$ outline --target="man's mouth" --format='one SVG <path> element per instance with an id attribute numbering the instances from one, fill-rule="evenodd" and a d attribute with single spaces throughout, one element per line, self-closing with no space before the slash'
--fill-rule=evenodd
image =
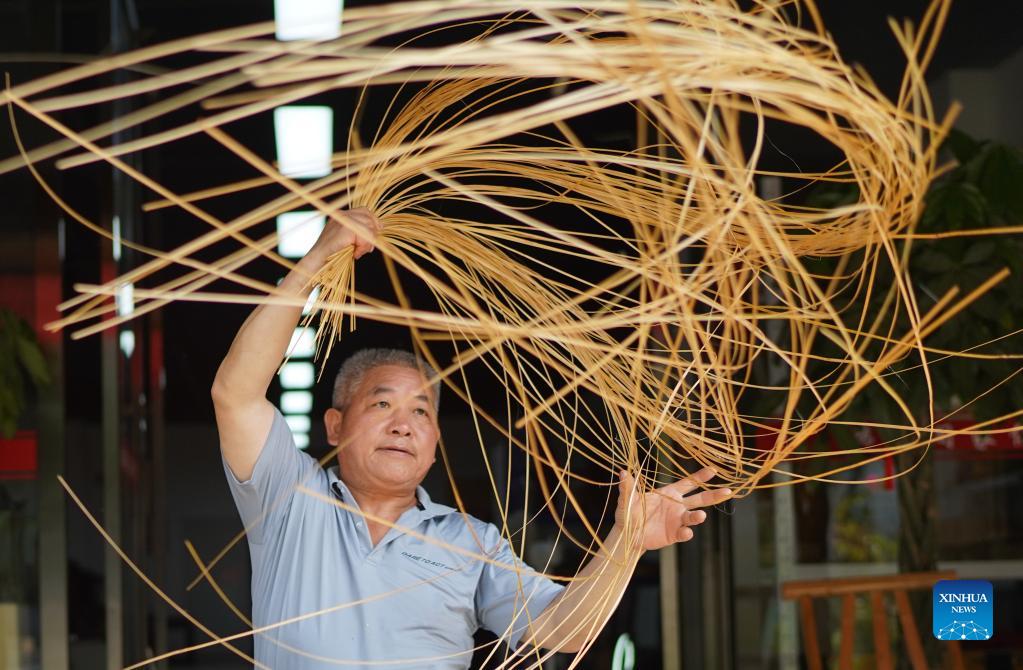
<path id="1" fill-rule="evenodd" d="M 400 454 L 409 456 L 413 456 L 414 454 L 412 450 L 408 448 L 397 446 L 384 446 L 378 450 L 393 454 Z"/>

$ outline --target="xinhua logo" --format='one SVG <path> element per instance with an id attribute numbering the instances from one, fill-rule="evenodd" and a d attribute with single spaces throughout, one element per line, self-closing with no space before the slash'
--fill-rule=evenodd
<path id="1" fill-rule="evenodd" d="M 933 588 L 933 635 L 940 640 L 989 640 L 993 634 L 993 590 L 990 582 L 981 580 L 946 580 L 937 582 Z"/>

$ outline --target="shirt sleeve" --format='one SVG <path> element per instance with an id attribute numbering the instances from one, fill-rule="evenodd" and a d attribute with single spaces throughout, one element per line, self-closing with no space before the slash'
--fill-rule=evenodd
<path id="1" fill-rule="evenodd" d="M 486 535 L 487 545 L 495 548 L 487 555 L 502 566 L 485 562 L 475 600 L 477 617 L 481 627 L 505 638 L 511 650 L 517 648 L 522 637 L 532 623 L 565 588 L 537 573 L 517 557 L 495 526 L 489 524 Z M 517 570 L 510 569 L 505 566 L 516 566 Z"/>
<path id="2" fill-rule="evenodd" d="M 223 464 L 230 489 L 250 541 L 256 543 L 264 542 L 280 524 L 285 517 L 298 485 L 311 479 L 320 468 L 316 460 L 297 448 L 288 425 L 278 409 L 274 408 L 273 421 L 250 478 L 245 481 L 239 481 L 224 460 Z"/>

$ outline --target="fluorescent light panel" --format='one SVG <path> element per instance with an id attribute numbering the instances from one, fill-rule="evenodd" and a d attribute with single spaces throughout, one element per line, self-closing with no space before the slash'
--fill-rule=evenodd
<path id="1" fill-rule="evenodd" d="M 335 39 L 340 36 L 342 0 L 274 0 L 276 28 L 276 38 L 283 41 L 294 40 L 326 40 Z"/>
<path id="2" fill-rule="evenodd" d="M 308 362 L 289 362 L 283 365 L 279 374 L 281 386 L 286 389 L 308 389 L 313 386 L 315 379 L 315 370 L 313 364 Z"/>
<path id="3" fill-rule="evenodd" d="M 307 414 L 311 411 L 313 403 L 313 397 L 311 392 L 307 391 L 286 391 L 281 394 L 280 409 L 285 414 Z"/>
<path id="4" fill-rule="evenodd" d="M 120 261 L 122 254 L 122 245 L 120 220 L 119 216 L 115 215 L 112 218 L 112 256 L 114 261 Z"/>
<path id="5" fill-rule="evenodd" d="M 285 419 L 289 427 L 293 433 L 308 433 L 311 428 L 311 420 L 309 416 L 305 415 L 285 415 Z"/>
<path id="6" fill-rule="evenodd" d="M 288 354 L 290 358 L 312 358 L 315 353 L 315 331 L 310 327 L 297 327 L 293 332 L 288 349 Z"/>
<path id="7" fill-rule="evenodd" d="M 131 314 L 134 310 L 134 304 L 133 291 L 134 287 L 133 283 L 127 283 L 118 287 L 117 293 L 115 299 L 117 314 L 123 317 Z"/>
<path id="8" fill-rule="evenodd" d="M 289 258 L 302 258 L 308 253 L 317 239 L 325 224 L 325 217 L 314 212 L 304 211 L 300 212 L 290 212 L 279 215 L 276 220 L 278 236 L 278 252 L 282 256 Z"/>
<path id="9" fill-rule="evenodd" d="M 309 437 L 308 433 L 295 432 L 297 433 L 293 433 L 293 438 L 298 449 L 306 449 L 309 445 Z"/>
<path id="10" fill-rule="evenodd" d="M 134 352 L 135 346 L 135 333 L 131 330 L 122 330 L 119 334 L 119 344 L 120 348 L 126 357 L 130 358 Z"/>
<path id="11" fill-rule="evenodd" d="M 331 161 L 333 150 L 333 110 L 326 106 L 283 106 L 274 109 L 274 119 L 278 164 L 278 168 L 281 174 L 288 177 L 310 179 L 327 176 L 332 170 Z"/>
<path id="12" fill-rule="evenodd" d="M 310 313 L 315 303 L 318 299 L 320 290 L 320 286 L 316 286 L 311 292 L 309 297 L 306 302 L 303 308 L 302 315 L 306 315 Z"/>
<path id="13" fill-rule="evenodd" d="M 303 307 L 302 314 L 304 316 L 308 315 L 312 310 L 319 296 L 320 286 L 315 286 L 312 290 Z M 275 284 L 279 287 L 283 281 L 284 277 L 280 277 Z"/>

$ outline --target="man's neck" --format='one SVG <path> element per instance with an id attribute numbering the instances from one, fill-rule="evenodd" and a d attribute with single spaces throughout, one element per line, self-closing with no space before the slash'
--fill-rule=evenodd
<path id="1" fill-rule="evenodd" d="M 416 489 L 397 492 L 384 492 L 358 487 L 346 481 L 344 483 L 352 494 L 360 510 L 368 515 L 372 515 L 392 524 L 396 523 L 404 512 L 417 504 Z"/>

